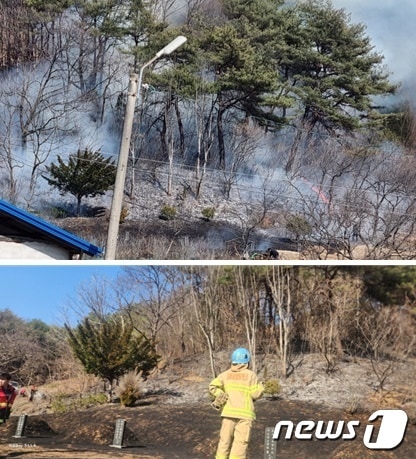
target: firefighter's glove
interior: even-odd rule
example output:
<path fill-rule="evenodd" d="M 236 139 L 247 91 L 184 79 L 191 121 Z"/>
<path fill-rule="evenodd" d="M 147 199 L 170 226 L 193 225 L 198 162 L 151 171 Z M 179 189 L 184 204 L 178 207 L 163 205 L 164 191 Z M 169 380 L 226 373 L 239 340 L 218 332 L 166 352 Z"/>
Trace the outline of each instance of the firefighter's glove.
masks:
<path fill-rule="evenodd" d="M 211 403 L 211 407 L 218 411 L 220 411 L 228 400 L 228 394 L 224 392 L 221 392 L 220 394 L 216 396 L 215 400 Z"/>

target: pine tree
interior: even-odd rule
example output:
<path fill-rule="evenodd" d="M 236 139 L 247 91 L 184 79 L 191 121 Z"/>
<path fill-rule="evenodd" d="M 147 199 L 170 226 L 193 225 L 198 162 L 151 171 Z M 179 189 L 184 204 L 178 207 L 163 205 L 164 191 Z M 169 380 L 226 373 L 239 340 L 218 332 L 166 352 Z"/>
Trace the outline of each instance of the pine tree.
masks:
<path fill-rule="evenodd" d="M 95 152 L 85 149 L 84 151 L 78 150 L 77 154 L 70 155 L 66 164 L 58 154 L 57 158 L 58 164 L 53 163 L 46 168 L 50 175 L 49 177 L 43 176 L 51 186 L 56 187 L 62 195 L 68 193 L 76 197 L 77 201 L 76 216 L 80 214 L 81 201 L 83 197 L 102 195 L 115 183 L 116 167 L 114 162 L 109 158 L 106 159 L 99 151 Z"/>
<path fill-rule="evenodd" d="M 295 19 L 291 26 L 291 36 L 296 38 L 286 50 L 286 54 L 282 58 L 282 73 L 286 78 L 288 87 L 292 87 L 292 94 L 299 100 L 299 110 L 300 126 L 286 165 L 287 172 L 292 169 L 299 146 L 305 135 L 309 138 L 315 128 L 322 128 L 330 135 L 338 131 L 351 132 L 380 118 L 380 113 L 374 102 L 374 96 L 383 96 L 394 93 L 396 86 L 389 82 L 388 75 L 381 66 L 383 56 L 373 51 L 369 36 L 365 36 L 365 26 L 361 24 L 351 24 L 349 16 L 344 9 L 334 9 L 331 2 L 326 0 L 309 0 L 294 7 Z"/>
<path fill-rule="evenodd" d="M 137 333 L 131 324 L 126 322 L 121 316 L 111 316 L 106 318 L 94 319 L 87 317 L 74 329 L 65 324 L 70 344 L 75 356 L 80 360 L 86 372 L 102 378 L 109 381 L 111 390 L 115 380 L 132 369 L 146 376 L 154 368 L 158 361 L 158 357 L 152 344 L 145 335 Z"/>
<path fill-rule="evenodd" d="M 276 68 L 276 60 L 270 51 L 276 44 L 282 40 L 279 32 L 281 27 L 282 16 L 278 9 L 280 2 L 273 2 L 269 0 L 257 0 L 248 3 L 238 0 L 224 0 L 223 5 L 224 19 L 220 23 L 217 18 L 212 18 L 212 24 L 208 20 L 204 25 L 204 33 L 198 42 L 203 53 L 204 63 L 215 77 L 209 89 L 216 94 L 217 104 L 217 128 L 219 163 L 221 168 L 225 167 L 225 128 L 226 112 L 241 112 L 242 117 L 252 116 L 261 124 L 279 121 L 271 108 L 287 103 L 278 94 L 279 87 Z"/>

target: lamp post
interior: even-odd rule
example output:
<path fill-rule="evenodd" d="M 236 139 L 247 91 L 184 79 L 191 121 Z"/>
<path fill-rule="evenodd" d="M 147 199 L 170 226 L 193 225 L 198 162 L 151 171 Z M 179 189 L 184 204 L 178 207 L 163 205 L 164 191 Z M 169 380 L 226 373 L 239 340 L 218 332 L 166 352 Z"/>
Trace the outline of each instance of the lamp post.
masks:
<path fill-rule="evenodd" d="M 141 103 L 141 90 L 143 73 L 146 68 L 159 58 L 163 56 L 171 53 L 187 41 L 187 38 L 183 36 L 178 36 L 166 46 L 156 53 L 154 57 L 143 65 L 140 69 L 139 75 L 132 73 L 130 77 L 122 136 L 120 147 L 116 173 L 116 177 L 113 194 L 105 253 L 105 260 L 115 260 L 118 235 L 124 190 L 129 150 L 130 148 L 132 130 L 137 94 L 140 105 Z"/>

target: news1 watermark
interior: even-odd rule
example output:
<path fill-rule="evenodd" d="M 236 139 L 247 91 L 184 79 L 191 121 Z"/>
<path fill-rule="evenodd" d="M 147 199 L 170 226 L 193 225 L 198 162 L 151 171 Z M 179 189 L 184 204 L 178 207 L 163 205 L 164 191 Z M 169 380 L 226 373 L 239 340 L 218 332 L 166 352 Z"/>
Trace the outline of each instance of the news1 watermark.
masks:
<path fill-rule="evenodd" d="M 314 439 L 321 440 L 353 440 L 357 439 L 357 430 L 360 426 L 361 422 L 357 420 L 347 421 L 321 421 L 305 420 L 301 421 L 296 424 L 291 421 L 287 421 L 283 420 L 278 422 L 274 427 L 273 436 L 273 440 L 277 440 L 282 439 L 283 435 L 285 440 L 310 440 Z M 401 410 L 386 409 L 376 411 L 369 416 L 368 420 L 365 424 L 364 434 L 362 440 L 364 444 L 368 449 L 375 450 L 391 450 L 399 446 L 402 442 L 404 438 L 408 421 L 408 417 L 405 411 Z M 380 418 L 381 421 L 377 432 L 375 424 Z"/>

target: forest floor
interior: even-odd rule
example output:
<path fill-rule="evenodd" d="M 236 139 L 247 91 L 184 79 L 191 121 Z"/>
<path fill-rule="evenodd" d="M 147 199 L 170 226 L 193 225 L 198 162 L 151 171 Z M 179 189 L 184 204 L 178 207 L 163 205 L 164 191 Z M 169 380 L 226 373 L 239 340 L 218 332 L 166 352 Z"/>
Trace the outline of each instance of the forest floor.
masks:
<path fill-rule="evenodd" d="M 252 260 L 267 260 L 266 250 L 270 247 L 278 250 L 280 260 L 342 260 L 347 258 L 343 254 L 317 245 L 311 245 L 304 250 L 298 249 L 297 244 L 289 239 L 271 235 L 265 230 L 254 232 L 251 238 L 252 244 L 245 253 L 242 244 L 242 230 L 238 226 L 222 221 L 164 221 L 157 218 L 150 220 L 127 220 L 120 225 L 117 259 L 124 260 Z M 53 221 L 56 225 L 100 247 L 105 246 L 109 221 L 103 217 L 98 218 L 72 217 Z M 352 249 L 352 259 L 357 260 L 362 260 L 366 258 L 366 246 L 354 242 Z"/>
<path fill-rule="evenodd" d="M 219 187 L 214 185 L 219 178 L 214 176 L 207 183 L 204 193 L 197 199 L 190 189 L 194 179 L 189 173 L 167 193 L 168 185 L 165 181 L 169 171 L 159 170 L 159 180 L 150 179 L 148 173 L 141 177 L 134 195 L 129 196 L 125 195 L 123 205 L 126 212 L 119 227 L 118 236 L 117 259 L 125 260 L 260 260 L 269 247 L 279 250 L 281 260 L 353 259 L 358 260 L 367 258 L 365 246 L 359 241 L 348 241 L 345 236 L 317 242 L 317 234 L 310 238 L 315 242 L 306 241 L 296 242 L 294 234 L 286 229 L 287 224 L 286 219 L 289 211 L 283 203 L 276 202 L 265 209 L 263 200 L 249 193 L 238 192 L 238 186 L 227 200 Z M 100 247 L 104 247 L 106 243 L 111 203 L 109 195 L 85 199 L 85 204 L 82 208 L 82 217 L 69 217 L 52 219 L 56 225 Z M 204 217 L 204 212 L 210 209 L 214 213 L 210 218 Z M 163 209 L 170 209 L 173 213 L 169 218 L 163 213 Z M 56 213 L 57 209 L 53 207 L 50 209 Z M 67 208 L 72 209 L 69 202 Z"/>
<path fill-rule="evenodd" d="M 106 458 L 201 459 L 214 457 L 221 420 L 219 414 L 210 407 L 207 389 L 210 378 L 197 362 L 171 364 L 166 370 L 153 376 L 143 383 L 143 396 L 133 408 L 122 407 L 119 403 L 110 403 L 62 413 L 51 412 L 51 401 L 55 393 L 74 392 L 79 381 L 66 381 L 38 388 L 38 394 L 43 394 L 30 402 L 27 397 L 17 397 L 12 417 L 0 430 L 0 458 L 43 459 L 102 459 Z M 382 392 L 374 390 L 375 377 L 368 361 L 358 360 L 340 362 L 335 372 L 327 374 L 320 356 L 309 356 L 299 361 L 295 371 L 289 378 L 281 381 L 281 391 L 277 399 L 264 397 L 256 403 L 257 419 L 254 424 L 249 459 L 264 459 L 265 429 L 283 420 L 291 421 L 296 425 L 300 420 L 326 421 L 359 421 L 354 440 L 309 440 L 286 439 L 282 436 L 277 442 L 278 459 L 335 458 L 381 458 L 414 459 L 416 450 L 416 397 L 414 383 L 416 372 L 416 361 L 397 366 Z M 370 415 L 378 409 L 403 409 L 408 413 L 409 421 L 403 442 L 394 450 L 370 450 L 363 444 L 363 435 Z M 125 419 L 125 433 L 121 448 L 113 446 L 117 419 Z M 17 426 L 23 414 L 27 415 L 23 436 L 16 438 Z"/>

